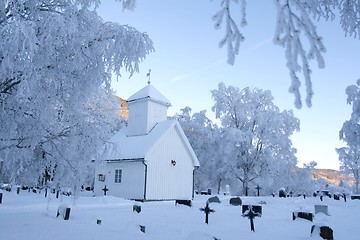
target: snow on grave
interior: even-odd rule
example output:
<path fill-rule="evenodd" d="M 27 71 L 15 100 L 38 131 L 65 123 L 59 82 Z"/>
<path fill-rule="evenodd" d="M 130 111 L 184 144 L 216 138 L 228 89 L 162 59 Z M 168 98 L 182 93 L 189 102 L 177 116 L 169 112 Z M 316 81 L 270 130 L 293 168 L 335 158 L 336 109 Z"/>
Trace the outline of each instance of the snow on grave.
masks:
<path fill-rule="evenodd" d="M 311 236 L 319 236 L 323 238 L 324 239 L 329 240 L 333 240 L 333 230 L 328 226 L 317 225 L 313 225 L 311 228 Z"/>
<path fill-rule="evenodd" d="M 185 205 L 191 207 L 192 205 L 192 204 L 191 200 L 175 200 L 175 206 L 178 204 Z"/>
<path fill-rule="evenodd" d="M 255 231 L 254 226 L 254 221 L 253 221 L 255 217 L 261 217 L 261 213 L 259 212 L 255 212 L 255 211 L 252 205 L 245 205 L 246 206 L 248 206 L 246 211 L 244 213 L 244 210 L 242 215 L 244 217 L 248 217 L 250 221 L 250 223 L 251 231 Z M 244 209 L 244 205 L 243 206 L 243 211 Z"/>
<path fill-rule="evenodd" d="M 315 214 L 320 213 L 324 213 L 326 215 L 330 216 L 330 214 L 328 212 L 328 206 L 326 205 L 314 205 L 315 209 Z"/>
<path fill-rule="evenodd" d="M 69 220 L 70 215 L 70 211 L 72 209 L 66 204 L 63 204 L 59 205 L 57 212 L 57 216 L 56 216 L 57 218 L 60 214 L 62 216 L 64 220 Z"/>
<path fill-rule="evenodd" d="M 206 201 L 209 203 L 219 203 L 220 204 L 221 203 L 220 199 L 216 196 L 212 197 L 211 197 Z"/>
<path fill-rule="evenodd" d="M 301 211 L 294 211 L 292 214 L 292 219 L 295 220 L 296 218 L 300 218 L 308 220 L 312 222 L 314 217 L 314 214 L 313 213 L 300 210 Z"/>

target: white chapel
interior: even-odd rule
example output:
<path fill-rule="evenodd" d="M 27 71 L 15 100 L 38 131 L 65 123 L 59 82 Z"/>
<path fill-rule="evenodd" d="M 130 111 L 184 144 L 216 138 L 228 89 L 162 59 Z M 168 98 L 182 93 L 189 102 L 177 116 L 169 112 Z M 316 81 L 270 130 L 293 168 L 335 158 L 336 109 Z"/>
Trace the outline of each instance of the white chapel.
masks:
<path fill-rule="evenodd" d="M 199 162 L 182 129 L 179 123 L 176 119 L 167 119 L 167 109 L 171 105 L 169 100 L 165 97 L 152 85 L 149 84 L 131 96 L 127 101 L 129 111 L 128 124 L 118 132 L 105 144 L 100 162 L 98 162 L 95 173 L 95 179 L 94 190 L 96 196 L 108 195 L 138 200 L 162 200 L 185 199 L 192 199 L 194 192 L 194 172 L 199 166 Z"/>

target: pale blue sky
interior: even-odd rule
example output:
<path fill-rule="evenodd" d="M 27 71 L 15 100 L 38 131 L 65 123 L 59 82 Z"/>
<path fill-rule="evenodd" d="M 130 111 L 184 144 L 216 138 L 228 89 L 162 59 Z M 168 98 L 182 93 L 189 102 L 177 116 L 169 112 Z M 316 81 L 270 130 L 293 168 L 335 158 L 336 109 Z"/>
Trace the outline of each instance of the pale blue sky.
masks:
<path fill-rule="evenodd" d="M 102 2 L 99 12 L 105 21 L 113 21 L 132 26 L 143 32 L 147 32 L 154 42 L 155 49 L 140 66 L 140 73 L 135 75 L 129 80 L 126 74 L 112 85 L 120 97 L 127 98 L 146 85 L 146 74 L 151 68 L 151 80 L 154 86 L 166 96 L 171 102 L 172 106 L 169 110 L 170 116 L 186 106 L 190 106 L 195 113 L 206 108 L 208 117 L 213 117 L 211 110 L 212 102 L 210 90 L 216 89 L 219 82 L 242 88 L 249 86 L 270 90 L 275 98 L 274 103 L 282 109 L 293 109 L 296 117 L 300 119 L 301 125 L 301 131 L 294 134 L 292 138 L 294 147 L 298 150 L 297 156 L 300 163 L 307 163 L 314 160 L 318 163 L 318 168 L 327 168 L 338 169 L 339 165 L 338 158 L 334 148 L 345 145 L 339 140 L 338 134 L 343 122 L 350 118 L 351 107 L 346 104 L 345 88 L 360 78 L 358 57 L 360 52 L 360 41 L 351 37 L 345 38 L 338 22 L 327 22 L 318 24 L 319 33 L 324 37 L 324 42 L 327 49 L 325 56 L 326 69 L 318 70 L 315 61 L 312 65 L 313 72 L 312 76 L 314 95 L 312 108 L 303 107 L 300 111 L 293 106 L 294 96 L 288 93 L 290 82 L 288 71 L 285 65 L 284 50 L 272 43 L 275 26 L 275 9 L 273 1 L 249 1 L 247 10 L 248 26 L 243 29 L 246 39 L 241 45 L 239 54 L 233 67 L 226 63 L 227 56 L 226 49 L 218 49 L 218 42 L 223 36 L 223 30 L 216 31 L 213 27 L 212 17 L 218 8 L 217 1 L 203 0 L 158 0 L 154 1 L 138 0 L 136 9 L 132 11 L 122 11 L 120 4 L 107 0 Z"/>

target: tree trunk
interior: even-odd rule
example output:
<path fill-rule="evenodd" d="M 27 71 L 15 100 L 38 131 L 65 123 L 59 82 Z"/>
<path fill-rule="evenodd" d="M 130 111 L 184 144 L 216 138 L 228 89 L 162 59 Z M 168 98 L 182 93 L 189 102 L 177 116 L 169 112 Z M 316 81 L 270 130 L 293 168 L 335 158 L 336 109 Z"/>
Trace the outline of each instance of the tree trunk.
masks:
<path fill-rule="evenodd" d="M 222 179 L 219 179 L 217 182 L 217 193 L 219 196 L 220 192 L 220 191 Z"/>

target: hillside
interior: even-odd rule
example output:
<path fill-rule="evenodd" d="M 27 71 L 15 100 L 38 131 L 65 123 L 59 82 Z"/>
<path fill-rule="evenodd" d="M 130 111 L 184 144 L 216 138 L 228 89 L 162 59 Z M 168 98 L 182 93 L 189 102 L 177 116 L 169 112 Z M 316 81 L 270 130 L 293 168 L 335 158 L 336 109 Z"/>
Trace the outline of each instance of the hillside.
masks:
<path fill-rule="evenodd" d="M 340 181 L 347 182 L 348 182 L 348 180 L 346 176 L 340 171 L 331 169 L 316 169 L 312 171 L 313 177 L 316 180 L 323 179 L 327 182 L 334 185 L 338 186 L 340 182 Z M 353 181 L 350 178 L 349 184 L 351 185 Z"/>

